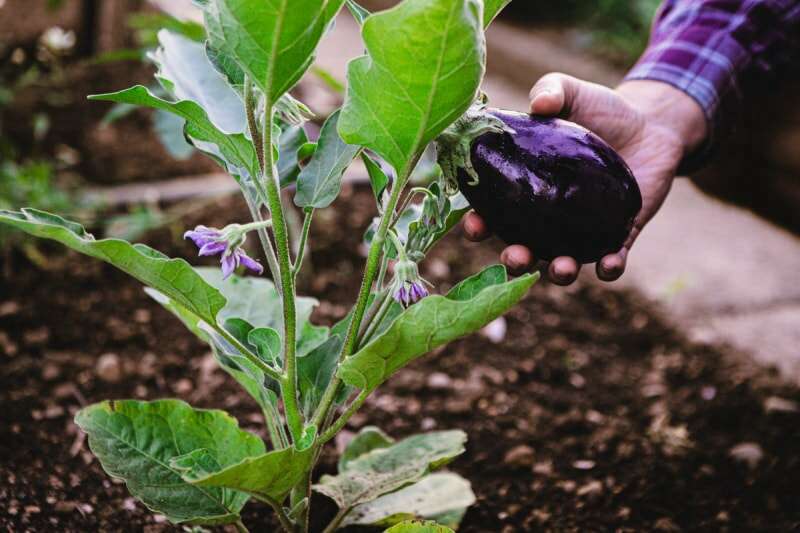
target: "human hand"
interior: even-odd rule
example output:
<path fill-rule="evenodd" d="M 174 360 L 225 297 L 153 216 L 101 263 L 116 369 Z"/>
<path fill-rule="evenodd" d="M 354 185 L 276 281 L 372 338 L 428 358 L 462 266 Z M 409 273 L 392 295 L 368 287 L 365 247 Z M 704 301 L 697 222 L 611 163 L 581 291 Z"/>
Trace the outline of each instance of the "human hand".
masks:
<path fill-rule="evenodd" d="M 595 266 L 598 279 L 615 282 L 624 273 L 629 250 L 644 227 L 661 207 L 670 189 L 681 160 L 704 141 L 707 135 L 706 119 L 700 106 L 690 97 L 681 91 L 661 82 L 643 80 L 625 82 L 615 90 L 562 74 L 555 73 L 544 76 L 531 90 L 530 112 L 537 115 L 559 116 L 577 123 L 596 133 L 618 151 L 631 168 L 639 184 L 643 199 L 643 207 L 634 222 L 632 230 L 622 249 L 601 259 Z M 501 253 L 501 261 L 513 272 L 527 271 L 534 264 L 536 251 L 521 245 L 510 245 Z M 577 279 L 581 266 L 573 257 L 558 257 L 549 264 L 548 273 L 551 280 L 558 285 L 569 285 Z M 489 237 L 490 233 L 484 220 L 474 212 L 470 212 L 464 219 L 464 229 L 468 240 L 479 241 Z"/>

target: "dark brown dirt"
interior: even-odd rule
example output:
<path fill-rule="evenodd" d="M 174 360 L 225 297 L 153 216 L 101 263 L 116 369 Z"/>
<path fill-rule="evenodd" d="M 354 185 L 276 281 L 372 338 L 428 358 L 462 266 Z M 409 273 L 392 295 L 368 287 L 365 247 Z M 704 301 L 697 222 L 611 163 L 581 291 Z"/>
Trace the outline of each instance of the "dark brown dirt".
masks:
<path fill-rule="evenodd" d="M 772 372 L 750 368 L 724 348 L 692 344 L 635 295 L 588 285 L 566 290 L 542 283 L 507 317 L 508 335 L 497 345 L 478 334 L 409 365 L 376 394 L 347 430 L 373 423 L 398 436 L 435 428 L 463 428 L 469 435 L 468 451 L 451 466 L 471 480 L 479 500 L 465 518 L 462 530 L 467 533 L 549 531 L 790 531 L 800 528 L 797 481 L 800 477 L 800 416 L 788 402 L 800 402 L 800 391 L 782 383 Z M 227 408 L 249 429 L 262 432 L 256 407 L 213 363 L 206 347 L 186 333 L 179 323 L 145 296 L 138 284 L 106 266 L 76 256 L 62 272 L 45 275 L 15 256 L 12 277 L 0 281 L 0 528 L 10 531 L 174 531 L 149 513 L 103 473 L 71 420 L 79 406 L 109 398 L 178 396 L 198 406 Z M 317 315 L 321 322 L 339 319 L 356 290 L 360 260 L 357 238 L 371 215 L 369 193 L 346 191 L 338 209 L 320 212 L 314 223 L 313 273 L 306 277 L 305 292 L 326 298 Z M 428 262 L 426 275 L 440 288 L 494 260 L 497 245 L 467 245 L 456 235 L 449 237 Z M 163 250 L 192 259 L 191 247 L 179 241 L 180 227 L 154 233 L 149 240 Z M 225 224 L 246 212 L 238 202 L 228 201 L 195 223 Z M 255 531 L 273 531 L 267 510 L 253 503 L 246 508 L 245 520 Z M 752 459 L 752 466 L 731 457 L 731 449 L 743 443 L 753 443 L 740 454 Z M 334 454 L 330 449 L 319 472 L 332 470 Z M 321 505 L 317 515 L 330 512 L 330 505 Z"/>
<path fill-rule="evenodd" d="M 172 159 L 154 132 L 151 110 L 138 109 L 110 124 L 101 122 L 114 104 L 87 100 L 87 95 L 118 91 L 137 84 L 147 85 L 153 82 L 152 67 L 131 61 L 101 64 L 78 61 L 60 68 L 48 67 L 29 62 L 17 68 L 9 64 L 0 69 L 0 83 L 10 87 L 24 74 L 30 80 L 15 90 L 13 100 L 4 108 L 0 106 L 0 123 L 5 140 L 13 145 L 21 158 L 54 158 L 62 162 L 62 170 L 75 171 L 91 183 L 98 184 L 157 181 L 169 178 L 218 171 L 216 164 L 198 154 L 184 161 Z M 33 121 L 37 118 L 46 120 L 49 126 L 43 139 L 34 139 Z M 33 68 L 39 71 L 38 76 L 23 73 Z"/>

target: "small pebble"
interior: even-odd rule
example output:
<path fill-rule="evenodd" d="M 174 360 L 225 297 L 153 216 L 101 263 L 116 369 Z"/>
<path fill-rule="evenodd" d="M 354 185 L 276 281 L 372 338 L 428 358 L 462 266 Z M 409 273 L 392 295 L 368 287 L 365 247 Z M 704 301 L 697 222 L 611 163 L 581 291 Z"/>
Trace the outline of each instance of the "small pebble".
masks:
<path fill-rule="evenodd" d="M 508 465 L 518 467 L 528 467 L 533 465 L 535 456 L 534 449 L 526 445 L 518 445 L 507 452 L 504 457 L 504 462 Z"/>
<path fill-rule="evenodd" d="M 594 499 L 602 494 L 604 489 L 602 482 L 598 480 L 592 480 L 587 483 L 579 488 L 576 493 L 580 497 L 586 497 L 590 499 Z"/>
<path fill-rule="evenodd" d="M 110 383 L 117 383 L 121 381 L 123 377 L 122 365 L 119 356 L 114 353 L 108 353 L 101 355 L 96 364 L 96 373 L 101 380 Z"/>
<path fill-rule="evenodd" d="M 594 468 L 596 464 L 595 461 L 589 460 L 579 460 L 574 462 L 572 466 L 576 469 L 581 470 L 590 470 Z"/>
<path fill-rule="evenodd" d="M 435 372 L 430 374 L 427 380 L 427 384 L 429 388 L 434 389 L 448 389 L 452 387 L 452 379 L 447 374 L 440 372 Z"/>
<path fill-rule="evenodd" d="M 791 413 L 795 413 L 800 412 L 800 404 L 794 401 L 781 398 L 776 396 L 772 396 L 767 399 L 764 404 L 765 411 L 768 413 L 776 412 Z"/>
<path fill-rule="evenodd" d="M 507 332 L 507 323 L 504 317 L 500 317 L 490 323 L 482 329 L 480 333 L 491 342 L 495 344 L 501 343 L 505 340 Z"/>
<path fill-rule="evenodd" d="M 711 386 L 706 386 L 701 389 L 701 396 L 703 400 L 707 401 L 711 401 L 716 397 L 717 391 L 715 387 Z"/>
<path fill-rule="evenodd" d="M 743 442 L 730 449 L 729 454 L 734 460 L 744 463 L 751 469 L 755 469 L 764 457 L 764 452 L 762 448 L 758 443 L 748 442 Z"/>

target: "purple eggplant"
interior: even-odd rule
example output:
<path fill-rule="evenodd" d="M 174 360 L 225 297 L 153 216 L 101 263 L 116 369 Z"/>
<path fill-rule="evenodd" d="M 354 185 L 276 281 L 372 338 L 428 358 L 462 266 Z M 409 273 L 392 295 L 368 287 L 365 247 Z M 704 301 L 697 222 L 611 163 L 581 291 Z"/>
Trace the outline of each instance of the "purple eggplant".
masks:
<path fill-rule="evenodd" d="M 503 122 L 508 131 L 485 133 L 475 138 L 470 147 L 470 159 L 474 172 L 469 172 L 462 166 L 457 171 L 458 186 L 476 212 L 484 219 L 491 230 L 508 244 L 521 244 L 530 248 L 538 259 L 551 260 L 560 256 L 570 256 L 582 263 L 590 263 L 621 249 L 642 206 L 641 193 L 632 172 L 620 155 L 598 136 L 576 124 L 556 118 L 542 118 L 514 112 L 490 110 L 488 114 Z"/>

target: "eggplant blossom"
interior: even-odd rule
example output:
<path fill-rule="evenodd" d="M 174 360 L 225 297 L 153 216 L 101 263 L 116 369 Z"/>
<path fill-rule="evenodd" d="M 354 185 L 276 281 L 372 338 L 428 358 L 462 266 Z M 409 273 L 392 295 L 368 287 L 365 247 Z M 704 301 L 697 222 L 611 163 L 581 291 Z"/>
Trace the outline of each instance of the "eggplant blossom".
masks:
<path fill-rule="evenodd" d="M 430 293 L 426 285 L 433 287 L 429 282 L 420 276 L 417 263 L 409 259 L 402 245 L 394 234 L 391 231 L 389 234 L 393 241 L 398 252 L 398 260 L 395 266 L 395 275 L 392 287 L 392 296 L 397 302 L 406 307 L 413 305 L 429 295 Z"/>
<path fill-rule="evenodd" d="M 231 224 L 221 230 L 200 225 L 184 234 L 184 238 L 192 240 L 199 249 L 199 256 L 211 256 L 220 255 L 223 279 L 227 279 L 238 267 L 242 266 L 259 275 L 263 273 L 263 266 L 256 260 L 248 256 L 242 248 L 248 232 L 259 228 L 269 226 L 268 222 L 260 223 L 261 222 L 247 225 Z"/>

